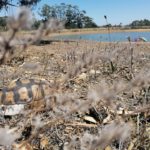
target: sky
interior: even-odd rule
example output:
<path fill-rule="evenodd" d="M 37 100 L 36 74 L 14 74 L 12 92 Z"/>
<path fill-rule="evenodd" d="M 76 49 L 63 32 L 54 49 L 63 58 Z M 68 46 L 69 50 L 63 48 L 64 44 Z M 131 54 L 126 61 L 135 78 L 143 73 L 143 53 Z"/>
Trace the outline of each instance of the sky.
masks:
<path fill-rule="evenodd" d="M 36 17 L 39 17 L 37 12 L 39 12 L 39 10 L 44 4 L 53 5 L 63 3 L 75 5 L 79 6 L 80 10 L 84 10 L 86 11 L 88 16 L 92 17 L 95 22 L 99 25 L 105 25 L 106 23 L 105 18 L 104 20 L 104 15 L 106 15 L 108 20 L 108 23 L 111 23 L 112 25 L 121 23 L 124 25 L 128 24 L 135 20 L 145 19 L 149 19 L 150 21 L 150 0 L 41 0 L 40 4 L 39 2 L 38 4 L 34 10 Z M 4 10 L 0 12 L 0 15 L 9 15 L 13 13 L 14 15 L 16 8 L 9 8 L 7 13 Z M 16 3 L 16 0 L 13 0 L 13 3 Z"/>

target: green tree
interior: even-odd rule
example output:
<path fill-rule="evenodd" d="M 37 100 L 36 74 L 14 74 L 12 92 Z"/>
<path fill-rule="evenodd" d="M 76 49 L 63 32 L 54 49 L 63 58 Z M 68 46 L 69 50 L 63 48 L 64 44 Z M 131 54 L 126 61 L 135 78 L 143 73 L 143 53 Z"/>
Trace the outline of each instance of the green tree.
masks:
<path fill-rule="evenodd" d="M 44 19 L 45 20 L 46 20 L 51 17 L 51 7 L 49 5 L 45 4 L 42 8 L 40 13 L 39 13 Z"/>
<path fill-rule="evenodd" d="M 135 20 L 130 24 L 129 25 L 130 27 L 134 28 L 142 26 L 150 26 L 150 21 L 147 19 L 143 19 L 145 20 Z"/>
<path fill-rule="evenodd" d="M 42 22 L 41 20 L 34 20 L 34 22 L 32 26 L 32 29 L 38 29 L 40 25 Z"/>
<path fill-rule="evenodd" d="M 88 16 L 84 16 L 83 20 L 84 18 L 84 27 L 87 28 L 94 28 L 98 27 L 96 23 L 92 21 L 94 20 Z"/>
<path fill-rule="evenodd" d="M 80 10 L 78 6 L 74 5 L 67 4 L 63 3 L 59 4 L 61 5 L 48 6 L 50 5 L 45 4 L 42 8 L 40 13 L 39 13 L 43 18 L 44 20 L 48 20 L 47 19 L 52 17 L 57 19 L 60 20 L 65 20 L 66 22 L 65 26 L 67 27 L 65 28 L 75 28 L 92 27 L 97 27 L 97 26 L 90 17 L 86 16 L 86 12 L 84 10 Z"/>

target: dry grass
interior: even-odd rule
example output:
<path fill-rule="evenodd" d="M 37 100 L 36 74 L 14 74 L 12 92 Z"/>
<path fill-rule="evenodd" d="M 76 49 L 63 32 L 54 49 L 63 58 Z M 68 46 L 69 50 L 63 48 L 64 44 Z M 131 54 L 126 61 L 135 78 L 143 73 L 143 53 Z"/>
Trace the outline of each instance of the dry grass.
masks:
<path fill-rule="evenodd" d="M 103 28 L 102 27 L 98 28 L 93 28 L 77 29 L 64 29 L 58 32 L 54 33 L 53 33 L 50 35 L 49 36 L 65 35 L 69 35 L 72 34 L 70 35 L 78 34 L 76 35 L 80 34 L 78 35 L 83 34 L 90 34 L 97 33 L 95 34 L 102 33 L 108 33 L 108 29 L 107 28 Z M 150 29 L 130 29 L 122 28 L 118 28 L 112 27 L 114 28 L 110 28 L 110 33 L 117 32 L 150 32 Z"/>
<path fill-rule="evenodd" d="M 15 36 L 17 31 L 13 29 L 13 34 L 9 33 L 8 39 L 1 37 L 5 41 L 5 45 L 9 45 L 13 41 L 17 40 L 26 41 L 22 44 L 17 46 L 15 41 L 8 49 L 4 46 L 4 52 L 7 51 L 12 58 L 7 61 L 6 53 L 2 53 L 0 70 L 1 80 L 1 87 L 7 86 L 10 81 L 17 78 L 43 78 L 49 81 L 55 90 L 54 95 L 47 95 L 44 100 L 46 103 L 45 107 L 38 109 L 37 107 L 30 109 L 27 105 L 25 111 L 21 114 L 11 117 L 1 116 L 1 137 L 4 136 L 6 138 L 0 140 L 3 149 L 26 149 L 30 150 L 34 149 L 57 150 L 62 149 L 67 150 L 84 149 L 95 150 L 107 149 L 114 150 L 139 150 L 143 149 L 148 150 L 150 146 L 150 97 L 150 45 L 142 43 L 105 43 L 86 41 L 51 41 L 47 38 L 47 43 L 40 42 L 42 34 L 46 35 L 49 30 L 45 30 L 41 27 L 37 32 L 36 36 L 29 35 L 19 36 Z M 9 53 L 12 49 L 14 53 L 13 56 Z M 38 45 L 35 41 L 39 41 Z M 13 135 L 14 131 L 17 134 Z"/>

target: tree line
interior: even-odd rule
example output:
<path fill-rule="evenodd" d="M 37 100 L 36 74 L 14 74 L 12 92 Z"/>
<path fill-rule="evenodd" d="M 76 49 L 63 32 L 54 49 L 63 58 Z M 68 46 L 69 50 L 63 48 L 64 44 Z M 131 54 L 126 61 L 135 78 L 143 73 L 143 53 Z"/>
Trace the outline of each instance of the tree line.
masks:
<path fill-rule="evenodd" d="M 48 20 L 50 18 L 54 18 L 65 22 L 65 28 L 69 29 L 78 28 L 93 28 L 98 27 L 96 23 L 94 22 L 92 18 L 87 15 L 85 10 L 80 10 L 78 6 L 74 5 L 73 5 L 62 3 L 58 5 L 52 5 L 52 6 L 47 4 L 43 5 L 39 12 L 37 13 L 41 16 L 41 20 L 35 19 L 34 25 L 33 23 L 33 28 L 38 28 L 41 22 Z M 36 5 L 40 0 L 19 0 L 18 3 L 19 6 L 26 6 L 31 7 Z M 5 8 L 7 9 L 7 6 L 13 6 L 15 7 L 13 3 L 9 3 L 14 1 L 10 0 L 0 0 L 1 7 L 0 8 L 0 9 Z M 0 17 L 0 25 L 1 27 L 5 27 L 6 26 L 6 22 L 7 16 L 3 16 L 5 17 Z"/>
<path fill-rule="evenodd" d="M 44 20 L 47 20 L 49 18 L 55 18 L 59 20 L 64 20 L 65 22 L 65 27 L 68 28 L 91 28 L 98 27 L 91 17 L 87 16 L 85 10 L 80 10 L 78 6 L 74 5 L 67 4 L 63 3 L 59 4 L 61 5 L 56 5 L 52 6 L 45 4 L 42 8 L 39 14 Z"/>
<path fill-rule="evenodd" d="M 150 20 L 146 19 L 142 19 L 144 20 L 136 20 L 134 21 L 130 24 L 128 25 L 132 28 L 136 28 L 144 26 L 150 26 Z"/>

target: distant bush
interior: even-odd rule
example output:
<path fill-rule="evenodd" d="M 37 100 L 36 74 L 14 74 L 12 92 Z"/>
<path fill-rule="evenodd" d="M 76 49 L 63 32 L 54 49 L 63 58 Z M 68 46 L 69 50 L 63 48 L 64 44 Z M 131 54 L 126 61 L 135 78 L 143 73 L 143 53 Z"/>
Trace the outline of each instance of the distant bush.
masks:
<path fill-rule="evenodd" d="M 39 25 L 43 22 L 40 20 L 35 20 L 32 26 L 32 29 L 37 29 L 41 26 Z"/>
<path fill-rule="evenodd" d="M 132 28 L 144 28 L 148 26 L 150 26 L 150 20 L 146 19 L 142 20 L 136 20 L 134 21 L 130 24 L 128 25 Z"/>

